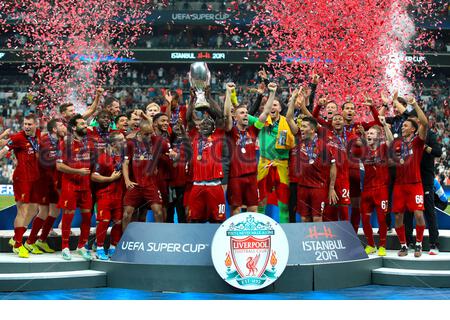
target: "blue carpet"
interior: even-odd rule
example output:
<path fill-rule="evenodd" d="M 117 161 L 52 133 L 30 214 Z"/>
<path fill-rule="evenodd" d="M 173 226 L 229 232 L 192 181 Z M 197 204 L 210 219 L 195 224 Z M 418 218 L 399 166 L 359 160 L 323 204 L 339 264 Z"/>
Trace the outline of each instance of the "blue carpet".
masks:
<path fill-rule="evenodd" d="M 437 288 L 418 288 L 410 287 L 370 285 L 360 287 L 336 290 L 303 292 L 293 293 L 278 293 L 274 294 L 270 293 L 256 294 L 220 294 L 198 293 L 170 293 L 152 292 L 137 290 L 105 288 L 62 290 L 23 292 L 16 292 L 12 293 L 0 292 L 0 300 L 444 300 L 450 299 L 450 288 L 441 289 Z"/>

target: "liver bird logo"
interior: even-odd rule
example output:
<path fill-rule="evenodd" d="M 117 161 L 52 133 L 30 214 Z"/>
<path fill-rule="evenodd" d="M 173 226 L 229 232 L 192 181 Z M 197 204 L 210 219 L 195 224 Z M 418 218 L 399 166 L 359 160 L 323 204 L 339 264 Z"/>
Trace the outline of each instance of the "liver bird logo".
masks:
<path fill-rule="evenodd" d="M 249 271 L 247 275 L 248 276 L 256 276 L 257 271 L 258 273 L 258 269 L 256 266 L 258 262 L 260 255 L 259 253 L 253 257 L 248 257 L 247 260 L 246 266 Z"/>

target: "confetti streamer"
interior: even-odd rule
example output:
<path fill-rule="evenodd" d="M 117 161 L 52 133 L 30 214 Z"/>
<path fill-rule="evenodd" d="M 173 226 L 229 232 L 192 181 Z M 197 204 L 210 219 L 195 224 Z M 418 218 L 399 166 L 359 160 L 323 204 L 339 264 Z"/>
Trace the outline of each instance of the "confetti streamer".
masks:
<path fill-rule="evenodd" d="M 31 93 L 44 114 L 52 116 L 60 103 L 71 101 L 80 112 L 86 107 L 86 99 L 94 95 L 96 87 L 103 85 L 118 73 L 119 65 L 115 60 L 132 57 L 132 52 L 128 49 L 133 46 L 142 34 L 149 33 L 151 29 L 146 22 L 146 18 L 152 12 L 154 2 L 150 0 L 114 0 L 108 1 L 86 0 L 82 1 L 74 0 L 11 0 L 1 4 L 2 17 L 0 23 L 2 31 L 20 35 L 10 39 L 8 47 L 24 48 L 20 53 L 24 56 L 27 63 L 21 68 L 23 72 L 32 75 Z M 27 41 L 23 45 L 17 40 L 23 36 Z"/>

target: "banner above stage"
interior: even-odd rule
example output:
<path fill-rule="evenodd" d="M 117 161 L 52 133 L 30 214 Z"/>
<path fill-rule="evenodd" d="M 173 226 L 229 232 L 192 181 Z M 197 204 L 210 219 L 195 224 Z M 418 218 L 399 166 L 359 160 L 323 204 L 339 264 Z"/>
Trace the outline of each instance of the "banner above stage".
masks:
<path fill-rule="evenodd" d="M 211 63 L 258 64 L 263 64 L 267 62 L 271 51 L 262 50 L 197 49 L 132 49 L 133 57 L 94 56 L 75 54 L 70 58 L 86 62 L 98 61 L 103 62 L 130 63 L 156 64 L 167 63 L 182 63 L 205 62 Z M 424 65 L 425 61 L 429 66 L 436 67 L 450 67 L 450 54 L 446 53 L 431 54 L 417 55 L 407 54 L 404 59 L 417 65 Z M 330 64 L 334 62 L 328 59 L 322 60 L 318 59 L 313 56 L 287 55 L 280 56 L 276 59 L 290 63 L 325 63 Z M 13 49 L 0 49 L 0 63 L 21 63 L 25 62 L 24 57 L 20 55 L 21 50 Z"/>
<path fill-rule="evenodd" d="M 219 225 L 209 224 L 168 224 L 146 223 L 131 223 L 127 228 L 118 245 L 112 260 L 116 261 L 140 264 L 163 265 L 212 266 L 211 251 L 212 240 Z M 297 223 L 280 225 L 286 234 L 289 245 L 289 254 L 288 265 L 322 264 L 366 259 L 367 257 L 361 244 L 349 222 L 329 222 L 325 223 Z"/>

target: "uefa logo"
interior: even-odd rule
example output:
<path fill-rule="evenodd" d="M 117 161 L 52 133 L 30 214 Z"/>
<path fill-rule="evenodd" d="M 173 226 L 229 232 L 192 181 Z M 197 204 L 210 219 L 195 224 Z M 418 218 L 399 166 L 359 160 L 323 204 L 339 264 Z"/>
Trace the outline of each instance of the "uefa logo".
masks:
<path fill-rule="evenodd" d="M 213 239 L 211 249 L 213 263 L 217 272 L 228 284 L 239 289 L 248 290 L 256 290 L 261 289 L 275 282 L 282 274 L 287 264 L 289 253 L 289 247 L 287 238 L 283 230 L 277 222 L 270 218 L 262 214 L 254 213 L 241 213 L 230 218 L 221 225 L 216 232 Z"/>

